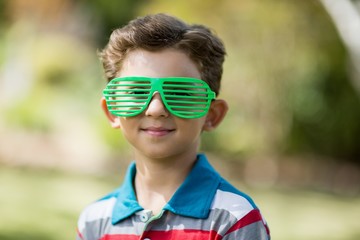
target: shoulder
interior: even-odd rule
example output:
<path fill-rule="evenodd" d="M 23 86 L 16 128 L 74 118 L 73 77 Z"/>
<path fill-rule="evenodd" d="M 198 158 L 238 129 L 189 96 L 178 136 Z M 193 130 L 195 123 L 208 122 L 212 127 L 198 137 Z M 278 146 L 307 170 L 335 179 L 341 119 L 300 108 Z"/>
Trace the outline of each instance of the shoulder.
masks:
<path fill-rule="evenodd" d="M 225 235 L 232 236 L 228 239 L 235 239 L 231 238 L 238 235 L 237 234 L 249 236 L 257 235 L 262 236 L 255 239 L 269 239 L 269 229 L 258 208 L 250 196 L 246 194 L 234 187 L 229 183 L 226 180 L 222 179 L 220 183 L 216 193 L 212 204 L 211 211 L 216 211 L 221 218 L 226 217 L 229 221 L 228 222 L 229 226 L 225 232 Z"/>
<path fill-rule="evenodd" d="M 240 191 L 225 180 L 221 179 L 219 186 L 214 197 L 213 203 L 211 208 L 226 211 L 237 219 L 239 219 L 243 217 L 253 210 L 258 208 L 257 207 L 251 197 L 244 193 Z"/>
<path fill-rule="evenodd" d="M 90 204 L 84 209 L 80 215 L 78 222 L 78 228 L 80 231 L 85 228 L 88 223 L 95 223 L 101 220 L 106 219 L 111 219 L 113 209 L 116 202 L 116 195 L 113 193 L 110 194 L 97 201 Z"/>

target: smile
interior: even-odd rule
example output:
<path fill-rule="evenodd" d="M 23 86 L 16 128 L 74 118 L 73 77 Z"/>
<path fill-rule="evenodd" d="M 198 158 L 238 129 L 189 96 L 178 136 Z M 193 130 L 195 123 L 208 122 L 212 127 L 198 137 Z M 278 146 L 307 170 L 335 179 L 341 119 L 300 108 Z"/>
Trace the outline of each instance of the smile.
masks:
<path fill-rule="evenodd" d="M 151 136 L 158 137 L 166 136 L 167 135 L 175 131 L 174 129 L 171 129 L 159 127 L 150 127 L 146 128 L 143 128 L 140 130 Z"/>

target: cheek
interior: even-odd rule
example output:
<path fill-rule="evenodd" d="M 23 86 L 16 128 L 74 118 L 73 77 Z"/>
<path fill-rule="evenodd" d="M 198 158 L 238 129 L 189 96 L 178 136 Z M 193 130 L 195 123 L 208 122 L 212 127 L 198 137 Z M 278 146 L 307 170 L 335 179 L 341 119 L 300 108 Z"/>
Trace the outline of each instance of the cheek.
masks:
<path fill-rule="evenodd" d="M 124 118 L 120 118 L 120 128 L 124 136 L 128 137 L 132 132 L 136 131 L 137 127 L 136 129 L 135 122 L 131 120 L 133 119 Z"/>
<path fill-rule="evenodd" d="M 190 124 L 191 123 L 185 123 L 181 125 L 183 126 L 179 128 L 182 129 L 183 129 L 185 133 L 189 136 L 192 136 L 197 137 L 203 131 L 205 124 L 205 120 L 201 119 L 194 121 Z"/>

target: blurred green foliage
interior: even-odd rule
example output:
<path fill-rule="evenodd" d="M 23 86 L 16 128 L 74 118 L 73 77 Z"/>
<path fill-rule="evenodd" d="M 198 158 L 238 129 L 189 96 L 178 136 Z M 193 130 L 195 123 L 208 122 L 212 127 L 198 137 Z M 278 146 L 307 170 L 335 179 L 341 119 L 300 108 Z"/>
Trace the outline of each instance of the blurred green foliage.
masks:
<path fill-rule="evenodd" d="M 100 32 L 96 37 L 99 46 L 103 47 L 107 42 L 112 31 L 117 28 L 124 25 L 129 21 L 136 16 L 137 9 L 144 3 L 144 0 L 113 0 L 109 1 L 93 0 L 81 0 L 82 6 L 90 11 L 90 15 L 101 23 L 99 26 L 100 29 L 95 30 Z"/>
<path fill-rule="evenodd" d="M 348 64 L 348 55 L 329 17 L 318 1 L 257 0 L 235 1 L 230 0 L 218 1 L 213 0 L 205 1 L 195 0 L 191 2 L 176 0 L 133 1 L 129 0 L 113 1 L 81 0 L 76 11 L 66 13 L 84 15 L 90 18 L 79 29 L 97 34 L 90 39 L 80 38 L 68 31 L 70 24 L 51 31 L 38 22 L 9 20 L 5 11 L 6 1 L 0 1 L 0 19 L 4 19 L 4 23 L 0 24 L 1 37 L 0 58 L 2 77 L 9 70 L 19 67 L 18 72 L 24 72 L 24 79 L 20 86 L 31 83 L 26 91 L 20 92 L 21 98 L 4 101 L 2 107 L 4 125 L 50 133 L 73 122 L 80 122 L 93 128 L 99 138 L 112 150 L 120 152 L 128 147 L 119 133 L 111 129 L 102 115 L 98 102 L 105 83 L 100 64 L 96 55 L 96 49 L 104 47 L 112 30 L 123 25 L 134 17 L 151 13 L 163 12 L 175 15 L 191 23 L 202 23 L 211 27 L 223 39 L 227 49 L 221 96 L 229 102 L 230 112 L 219 130 L 204 134 L 202 149 L 220 154 L 234 156 L 238 159 L 255 155 L 303 155 L 312 154 L 349 161 L 360 162 L 360 100 L 349 79 Z M 28 66 L 23 70 L 21 64 L 11 66 L 13 62 L 27 62 Z M 27 67 L 32 70 L 26 74 Z"/>

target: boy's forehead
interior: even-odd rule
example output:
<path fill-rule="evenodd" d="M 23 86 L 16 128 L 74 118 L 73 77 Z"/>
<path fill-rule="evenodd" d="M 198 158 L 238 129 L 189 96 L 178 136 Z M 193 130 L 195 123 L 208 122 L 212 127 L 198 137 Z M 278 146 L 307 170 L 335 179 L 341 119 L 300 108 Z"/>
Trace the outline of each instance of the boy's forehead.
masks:
<path fill-rule="evenodd" d="M 150 51 L 140 49 L 134 50 L 128 53 L 127 57 L 124 59 L 123 63 L 122 68 L 118 77 L 135 76 L 158 77 L 188 77 L 201 79 L 201 74 L 196 64 L 183 52 L 179 50 L 173 49 L 166 49 L 159 51 Z"/>

